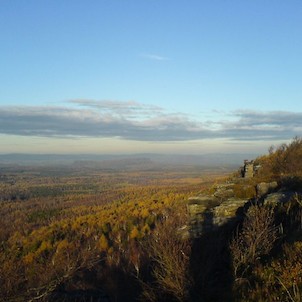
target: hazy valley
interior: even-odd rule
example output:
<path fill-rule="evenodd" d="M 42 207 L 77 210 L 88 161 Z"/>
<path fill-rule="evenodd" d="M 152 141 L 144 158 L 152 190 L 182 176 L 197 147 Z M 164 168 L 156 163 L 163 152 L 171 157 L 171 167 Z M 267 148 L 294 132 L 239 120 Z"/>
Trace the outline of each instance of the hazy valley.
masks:
<path fill-rule="evenodd" d="M 40 157 L 35 164 L 26 165 L 23 157 L 17 166 L 10 162 L 0 165 L 1 212 L 0 231 L 0 292 L 2 301 L 236 301 L 275 301 L 280 298 L 284 301 L 298 301 L 302 284 L 300 253 L 302 238 L 301 216 L 301 168 L 302 143 L 298 138 L 291 143 L 271 150 L 270 154 L 258 157 L 253 164 L 256 169 L 253 177 L 243 178 L 241 170 L 223 158 L 211 157 L 217 162 L 214 166 L 198 157 L 193 157 L 201 164 L 173 164 L 174 158 L 164 163 L 146 157 L 108 158 L 102 161 L 79 158 L 55 165 Z M 196 209 L 192 217 L 191 208 L 192 204 Z M 267 202 L 274 197 L 274 203 Z M 52 161 L 58 158 L 47 158 Z"/>

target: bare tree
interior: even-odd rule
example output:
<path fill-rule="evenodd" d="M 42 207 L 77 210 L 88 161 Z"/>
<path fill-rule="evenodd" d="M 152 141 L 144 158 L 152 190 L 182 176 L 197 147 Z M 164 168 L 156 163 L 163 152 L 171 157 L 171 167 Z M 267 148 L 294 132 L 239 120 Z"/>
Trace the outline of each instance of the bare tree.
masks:
<path fill-rule="evenodd" d="M 230 248 L 233 259 L 234 273 L 236 277 L 243 277 L 251 265 L 253 265 L 257 259 L 264 255 L 268 254 L 271 250 L 277 238 L 277 229 L 274 223 L 274 216 L 273 209 L 264 206 L 254 205 L 249 208 L 244 221 L 241 232 L 237 233 L 230 244 Z"/>
<path fill-rule="evenodd" d="M 188 299 L 188 292 L 191 282 L 188 272 L 190 257 L 191 245 L 189 240 L 182 239 L 180 235 L 177 231 L 181 224 L 177 217 L 168 217 L 170 218 L 158 224 L 157 225 L 153 235 L 147 243 L 146 247 L 153 263 L 153 276 L 155 280 L 155 288 L 148 285 L 144 286 L 145 290 L 144 295 L 145 298 L 151 300 L 156 301 L 158 298 L 156 294 L 163 293 L 170 295 L 179 301 L 184 301 Z"/>

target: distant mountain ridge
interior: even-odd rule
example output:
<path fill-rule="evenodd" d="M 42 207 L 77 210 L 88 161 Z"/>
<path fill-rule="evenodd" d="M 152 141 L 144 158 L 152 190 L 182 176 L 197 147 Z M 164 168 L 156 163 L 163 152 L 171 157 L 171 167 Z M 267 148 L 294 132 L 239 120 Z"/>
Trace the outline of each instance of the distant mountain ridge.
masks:
<path fill-rule="evenodd" d="M 243 160 L 256 158 L 259 154 L 242 154 L 244 153 L 235 154 L 219 153 L 195 155 L 189 154 L 156 154 L 148 153 L 126 154 L 115 155 L 105 154 L 31 154 L 13 153 L 11 154 L 0 154 L 0 164 L 5 165 L 9 164 L 10 165 L 58 165 L 56 164 L 72 165 L 79 164 L 83 165 L 98 164 L 96 165 L 105 164 L 120 164 L 128 166 L 140 164 L 159 164 L 182 165 L 212 166 L 215 167 L 223 165 L 224 166 L 240 166 Z"/>

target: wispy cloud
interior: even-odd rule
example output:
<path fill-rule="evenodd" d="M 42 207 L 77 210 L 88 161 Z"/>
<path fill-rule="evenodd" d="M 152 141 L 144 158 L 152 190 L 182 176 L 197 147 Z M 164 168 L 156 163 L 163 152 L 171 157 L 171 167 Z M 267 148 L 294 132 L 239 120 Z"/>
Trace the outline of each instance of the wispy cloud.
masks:
<path fill-rule="evenodd" d="M 88 108 L 105 112 L 118 116 L 127 116 L 128 118 L 143 117 L 149 117 L 160 114 L 164 109 L 158 106 L 142 104 L 135 101 L 127 101 L 121 102 L 123 101 L 109 100 L 101 100 L 97 101 L 95 100 L 79 99 L 69 100 L 69 103 L 78 105 L 83 108 Z"/>
<path fill-rule="evenodd" d="M 61 106 L 0 106 L 0 133 L 7 134 L 29 136 L 52 137 L 118 137 L 126 140 L 149 141 L 182 141 L 215 138 L 224 138 L 236 141 L 257 140 L 286 140 L 302 133 L 302 112 L 273 111 L 269 112 L 245 111 L 237 111 L 228 113 L 231 118 L 212 121 L 202 117 L 194 120 L 190 115 L 166 112 L 163 108 L 155 106 L 142 104 L 134 101 L 115 101 L 105 100 L 101 101 L 78 99 L 69 101 Z"/>
<path fill-rule="evenodd" d="M 157 61 L 166 61 L 170 60 L 170 58 L 155 54 L 141 54 L 140 56 L 146 59 Z"/>

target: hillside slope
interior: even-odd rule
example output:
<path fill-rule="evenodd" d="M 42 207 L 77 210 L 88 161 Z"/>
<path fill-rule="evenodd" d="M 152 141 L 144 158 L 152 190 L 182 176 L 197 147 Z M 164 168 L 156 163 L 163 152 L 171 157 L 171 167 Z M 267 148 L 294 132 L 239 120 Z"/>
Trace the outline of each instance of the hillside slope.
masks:
<path fill-rule="evenodd" d="M 253 164 L 255 168 L 253 177 L 243 178 L 241 169 L 230 175 L 202 174 L 202 170 L 170 171 L 91 171 L 87 174 L 74 171 L 58 174 L 37 169 L 31 172 L 25 168 L 17 173 L 11 170 L 0 177 L 1 194 L 0 249 L 0 301 L 210 301 L 302 301 L 302 140 L 296 137 L 290 144 L 270 149 L 269 154 L 255 159 Z"/>

